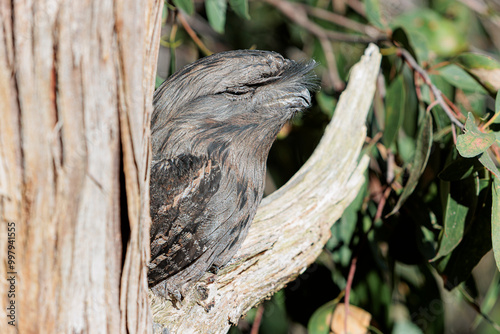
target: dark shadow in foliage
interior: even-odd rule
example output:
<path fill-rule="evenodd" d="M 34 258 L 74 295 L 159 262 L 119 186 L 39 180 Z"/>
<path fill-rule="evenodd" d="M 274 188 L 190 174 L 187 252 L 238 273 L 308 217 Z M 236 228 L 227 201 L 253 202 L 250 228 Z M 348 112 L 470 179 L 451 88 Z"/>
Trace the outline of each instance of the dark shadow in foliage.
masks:
<path fill-rule="evenodd" d="M 288 314 L 293 321 L 300 323 L 306 327 L 311 316 L 320 306 L 336 298 L 341 290 L 332 282 L 331 273 L 327 268 L 318 264 L 312 264 L 305 272 L 292 282 L 285 288 L 286 306 Z"/>

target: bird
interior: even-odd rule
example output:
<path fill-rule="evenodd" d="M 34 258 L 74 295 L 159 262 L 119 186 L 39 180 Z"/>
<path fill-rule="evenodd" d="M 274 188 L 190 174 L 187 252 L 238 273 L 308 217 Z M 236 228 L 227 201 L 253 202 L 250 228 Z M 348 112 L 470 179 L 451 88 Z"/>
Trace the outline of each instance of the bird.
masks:
<path fill-rule="evenodd" d="M 245 238 L 263 195 L 267 158 L 271 147 L 282 127 L 298 113 L 311 106 L 311 93 L 320 88 L 313 70 L 316 64 L 313 60 L 300 62 L 287 59 L 277 52 L 253 50 L 235 50 L 212 54 L 182 68 L 165 81 L 154 93 L 151 121 L 152 160 L 150 170 L 150 213 L 151 217 L 150 240 L 151 259 L 148 265 L 148 285 L 158 293 L 180 301 L 188 288 L 208 272 L 215 273 L 232 259 Z"/>

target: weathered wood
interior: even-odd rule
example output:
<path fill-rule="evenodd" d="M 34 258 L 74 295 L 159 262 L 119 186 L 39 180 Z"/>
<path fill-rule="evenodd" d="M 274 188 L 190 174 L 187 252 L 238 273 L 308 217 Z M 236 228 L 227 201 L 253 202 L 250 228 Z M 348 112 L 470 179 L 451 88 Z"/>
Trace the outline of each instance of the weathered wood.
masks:
<path fill-rule="evenodd" d="M 0 2 L 0 261 L 0 296 L 2 310 L 1 333 L 148 333 L 152 329 L 147 296 L 146 263 L 149 256 L 149 128 L 161 15 L 163 1 L 129 0 L 51 1 L 18 0 Z M 7 225 L 10 221 L 16 224 L 15 255 L 16 296 L 8 299 L 6 279 Z M 8 326 L 4 312 L 11 299 L 16 303 L 16 326 Z"/>
<path fill-rule="evenodd" d="M 176 308 L 169 301 L 150 293 L 155 333 L 161 333 L 166 328 L 172 333 L 226 333 L 231 324 L 236 324 L 242 315 L 262 300 L 282 288 L 306 269 L 317 257 L 330 236 L 330 228 L 354 198 L 363 182 L 368 160 L 367 156 L 359 156 L 366 135 L 365 120 L 373 98 L 381 57 L 376 45 L 370 45 L 361 60 L 351 71 L 349 84 L 341 96 L 333 118 L 315 152 L 295 176 L 283 187 L 263 200 L 246 240 L 233 261 L 220 272 L 215 282 L 207 284 L 208 275 L 192 289 L 181 305 Z"/>

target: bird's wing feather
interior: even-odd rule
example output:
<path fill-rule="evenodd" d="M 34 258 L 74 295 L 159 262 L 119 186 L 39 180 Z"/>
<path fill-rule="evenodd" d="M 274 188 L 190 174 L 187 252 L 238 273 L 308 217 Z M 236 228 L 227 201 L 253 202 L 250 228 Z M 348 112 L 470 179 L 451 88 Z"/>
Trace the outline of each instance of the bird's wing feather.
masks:
<path fill-rule="evenodd" d="M 207 205 L 219 188 L 221 177 L 221 170 L 218 162 L 205 156 L 196 156 L 188 154 L 184 154 L 174 158 L 153 161 L 151 169 L 151 201 L 150 212 L 152 219 L 151 234 L 151 258 L 149 276 L 150 286 L 180 271 L 192 263 L 203 254 L 207 245 L 202 244 L 196 235 L 198 228 L 206 228 L 210 221 L 210 217 L 206 217 L 207 213 Z"/>

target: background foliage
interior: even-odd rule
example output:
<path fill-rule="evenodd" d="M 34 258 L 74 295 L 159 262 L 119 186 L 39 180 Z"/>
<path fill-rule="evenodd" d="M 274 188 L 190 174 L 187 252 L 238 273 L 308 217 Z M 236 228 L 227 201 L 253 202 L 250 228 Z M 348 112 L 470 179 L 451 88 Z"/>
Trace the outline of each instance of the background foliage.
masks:
<path fill-rule="evenodd" d="M 366 173 L 366 182 L 356 199 L 332 228 L 332 236 L 316 263 L 287 287 L 249 313 L 231 333 L 343 333 L 346 323 L 351 332 L 400 333 L 500 333 L 500 171 L 500 61 L 500 2 L 496 0 L 475 1 L 471 0 L 453 1 L 302 0 L 295 2 L 284 0 L 173 0 L 166 3 L 157 84 L 175 70 L 205 55 L 229 49 L 252 48 L 276 51 L 291 59 L 315 59 L 319 65 L 317 69 L 323 88 L 317 93 L 315 106 L 283 129 L 271 152 L 268 163 L 267 194 L 283 184 L 300 168 L 313 151 L 334 111 L 337 100 L 349 77 L 349 68 L 358 61 L 368 43 L 377 43 L 384 55 L 372 109 L 367 121 L 368 131 L 365 152 L 371 156 L 370 166 Z"/>

